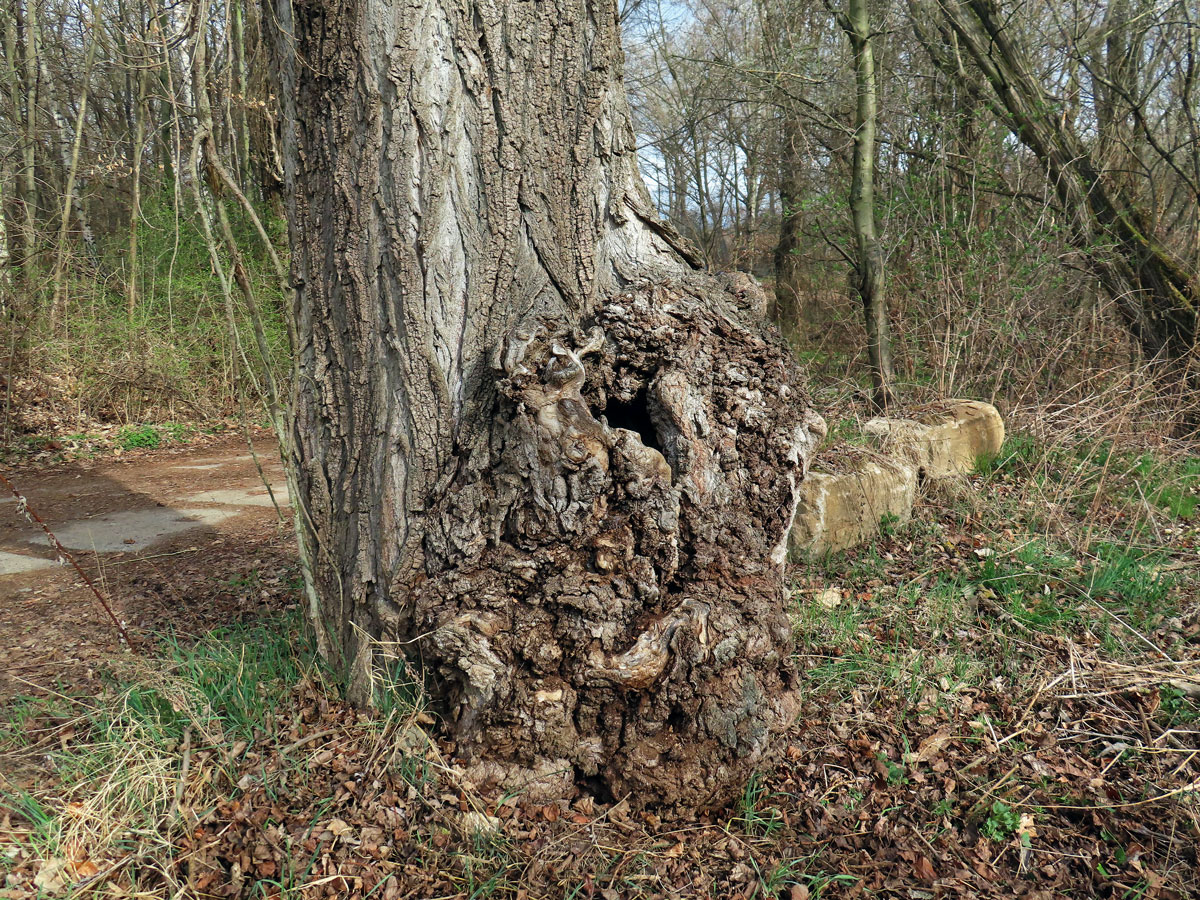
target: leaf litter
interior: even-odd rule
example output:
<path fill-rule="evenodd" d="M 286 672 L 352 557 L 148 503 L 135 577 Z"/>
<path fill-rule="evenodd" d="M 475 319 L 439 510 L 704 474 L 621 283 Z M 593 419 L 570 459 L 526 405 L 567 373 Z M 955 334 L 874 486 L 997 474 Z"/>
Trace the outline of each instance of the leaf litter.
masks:
<path fill-rule="evenodd" d="M 95 727 L 62 711 L 35 714 L 6 737 L 5 758 L 24 774 L 19 785 L 6 775 L 0 833 L 2 896 L 277 897 L 418 898 L 818 898 L 1050 897 L 1185 898 L 1200 895 L 1200 715 L 1200 619 L 1191 569 L 1170 590 L 1179 612 L 1136 627 L 1099 592 L 1082 601 L 1070 591 L 1083 577 L 1074 562 L 1051 569 L 1023 563 L 1022 538 L 985 529 L 975 512 L 934 511 L 925 522 L 832 562 L 797 566 L 797 658 L 809 686 L 796 727 L 779 739 L 776 765 L 760 773 L 730 809 L 702 812 L 639 809 L 634 798 L 596 797 L 582 790 L 551 803 L 481 789 L 469 781 L 427 713 L 415 706 L 374 719 L 339 701 L 335 687 L 311 667 L 277 699 L 266 726 L 241 739 L 217 728 L 196 728 L 170 750 L 172 807 L 145 834 L 131 829 L 90 842 L 55 842 L 37 809 L 67 818 L 80 797 L 65 788 L 62 761 L 87 748 Z M 1189 522 L 1171 540 L 1175 560 L 1196 553 L 1196 528 Z M 87 683 L 90 703 L 106 703 L 122 689 L 110 679 Z M 281 589 L 271 602 L 294 603 Z M 1021 580 L 1019 596 L 1005 581 Z"/>

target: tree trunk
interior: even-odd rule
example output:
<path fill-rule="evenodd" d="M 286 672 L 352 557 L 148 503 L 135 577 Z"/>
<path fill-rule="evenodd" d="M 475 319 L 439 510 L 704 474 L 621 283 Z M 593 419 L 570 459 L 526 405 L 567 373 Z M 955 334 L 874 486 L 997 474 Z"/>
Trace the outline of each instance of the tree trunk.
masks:
<path fill-rule="evenodd" d="M 895 404 L 890 326 L 885 295 L 883 255 L 876 232 L 874 195 L 875 141 L 877 114 L 877 96 L 876 75 L 869 12 L 866 0 L 849 0 L 847 13 L 835 12 L 839 23 L 849 39 L 854 57 L 856 104 L 850 205 L 856 241 L 855 281 L 863 308 L 874 405 L 882 412 Z"/>
<path fill-rule="evenodd" d="M 23 132 L 21 136 L 21 164 L 16 193 L 20 201 L 22 215 L 20 232 L 21 250 L 19 260 L 24 298 L 29 307 L 26 312 L 31 318 L 34 314 L 33 298 L 37 285 L 37 237 L 36 214 L 37 205 L 36 150 L 37 145 L 36 112 L 39 92 L 37 83 L 39 47 L 36 4 L 30 1 L 25 10 L 24 24 L 23 71 L 20 75 L 16 69 L 16 16 L 8 17 L 5 30 L 6 52 L 11 68 L 9 75 L 12 87 L 12 108 L 14 119 L 21 119 L 22 101 L 24 108 Z"/>
<path fill-rule="evenodd" d="M 612 0 L 547 0 L 541 4 L 454 0 L 408 5 L 372 0 L 279 0 L 272 23 L 277 45 L 298 341 L 293 447 L 325 643 L 344 666 L 355 698 L 366 701 L 400 651 L 422 669 L 461 755 L 496 782 L 596 778 L 615 794 L 709 806 L 736 793 L 793 713 L 795 687 L 781 571 L 797 489 L 824 423 L 810 411 L 788 351 L 742 308 L 762 298 L 752 282 L 697 273 L 683 242 L 655 217 L 640 179 L 622 83 L 618 23 Z"/>
<path fill-rule="evenodd" d="M 783 328 L 793 329 L 797 327 L 801 305 L 800 260 L 799 255 L 802 221 L 799 205 L 804 193 L 801 163 L 800 127 L 798 122 L 787 118 L 782 129 L 779 192 L 781 210 L 778 241 L 774 252 L 775 282 L 775 296 L 772 314 L 773 320 Z"/>
<path fill-rule="evenodd" d="M 99 34 L 92 32 L 87 48 L 81 84 L 79 105 L 73 135 L 51 92 L 51 112 L 58 126 L 60 141 L 60 157 L 64 171 L 65 183 L 55 263 L 52 278 L 53 292 L 50 309 L 50 331 L 57 332 L 66 314 L 65 276 L 68 231 L 77 188 L 80 154 L 89 96 L 89 83 L 99 41 Z M 92 258 L 96 256 L 94 239 L 80 191 L 80 196 L 74 208 L 76 217 L 79 221 L 82 239 Z M 43 58 L 39 63 L 44 82 L 52 83 Z M 94 2 L 91 9 L 93 30 L 99 27 Z M 68 152 L 68 137 L 70 137 L 70 147 Z"/>
<path fill-rule="evenodd" d="M 144 149 L 146 128 L 146 100 L 149 74 L 149 67 L 144 67 L 137 74 L 137 91 L 134 128 L 131 142 L 130 163 L 130 178 L 131 196 L 129 218 L 127 263 L 128 271 L 126 290 L 127 318 L 132 322 L 137 310 L 139 276 L 139 227 L 141 215 L 141 166 Z"/>
<path fill-rule="evenodd" d="M 15 305 L 11 290 L 13 285 L 5 200 L 9 173 L 6 160 L 0 160 L 0 320 L 7 321 L 14 316 Z"/>
<path fill-rule="evenodd" d="M 251 178 L 250 132 L 249 111 L 250 106 L 248 68 L 246 54 L 245 19 L 245 9 L 241 3 L 235 3 L 231 11 L 232 76 L 236 79 L 236 112 L 233 123 L 237 180 L 242 190 L 248 192 Z"/>

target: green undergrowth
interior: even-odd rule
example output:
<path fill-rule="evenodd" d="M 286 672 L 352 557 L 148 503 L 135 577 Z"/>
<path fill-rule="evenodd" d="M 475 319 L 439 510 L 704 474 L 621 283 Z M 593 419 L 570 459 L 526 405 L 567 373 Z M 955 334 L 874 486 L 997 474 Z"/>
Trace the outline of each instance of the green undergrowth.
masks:
<path fill-rule="evenodd" d="M 855 418 L 842 417 L 835 420 L 828 426 L 828 433 L 822 444 L 821 450 L 841 444 L 855 446 L 866 446 L 870 443 L 869 438 L 862 429 L 862 422 Z"/>
<path fill-rule="evenodd" d="M 47 314 L 53 291 L 49 281 L 19 304 L 21 342 L 16 348 L 12 422 L 5 422 L 8 437 L 50 430 L 62 431 L 96 422 L 130 425 L 208 420 L 233 413 L 242 403 L 257 402 L 256 382 L 267 364 L 279 373 L 285 370 L 288 350 L 284 295 L 269 257 L 252 223 L 241 210 L 230 208 L 233 231 L 260 313 L 270 361 L 259 359 L 254 327 L 237 288 L 228 307 L 195 211 L 186 202 L 177 209 L 170 193 L 145 198 L 137 271 L 129 271 L 125 237 L 100 244 L 96 258 L 68 261 L 62 324 L 52 332 Z M 285 245 L 284 223 L 263 212 L 264 224 L 278 249 Z M 130 309 L 127 289 L 131 280 L 137 287 L 136 301 Z"/>
<path fill-rule="evenodd" d="M 1061 442 L 1047 446 L 1024 434 L 1010 437 L 998 454 L 980 459 L 979 468 L 985 485 L 1026 483 L 1028 492 L 1062 505 L 1065 511 L 1087 526 L 1094 517 L 1107 513 L 1116 532 L 1136 537 L 1155 536 L 1155 529 L 1195 520 L 1200 503 L 1200 456 L 1189 447 L 1153 452 L 1141 448 L 1117 447 L 1112 441 Z M 1031 516 L 1029 525 L 1043 524 L 1045 517 Z"/>
<path fill-rule="evenodd" d="M 54 464 L 70 460 L 93 459 L 113 452 L 185 446 L 194 443 L 202 437 L 232 433 L 234 427 L 227 422 L 185 423 L 169 421 L 161 423 L 141 423 L 117 427 L 109 426 L 80 431 L 15 435 L 6 444 L 0 444 L 0 464 L 25 464 L 35 460 L 42 464 Z"/>
<path fill-rule="evenodd" d="M 1194 608 L 1200 584 L 1195 559 L 1200 460 L 1185 453 L 1165 455 L 1085 443 L 1049 449 L 1018 433 L 993 457 L 981 461 L 972 497 L 945 505 L 919 505 L 912 524 L 885 528 L 876 544 L 801 561 L 808 589 L 798 590 L 793 616 L 800 654 L 807 662 L 806 686 L 812 692 L 833 690 L 840 695 L 894 691 L 902 698 L 901 709 L 1000 677 L 1017 681 L 1037 663 L 1027 646 L 1040 636 L 1071 641 L 1116 660 L 1136 660 L 1150 653 L 1172 655 L 1182 649 L 1181 617 Z"/>
<path fill-rule="evenodd" d="M 276 714 L 300 679 L 322 677 L 308 631 L 298 614 L 282 614 L 260 621 L 218 628 L 193 641 L 173 632 L 159 636 L 152 650 L 131 661 L 119 660 L 103 678 L 105 688 L 97 695 L 52 694 L 17 698 L 9 703 L 0 724 L 0 754 L 19 760 L 43 755 L 53 773 L 53 784 L 24 785 L 8 777 L 0 780 L 0 804 L 27 826 L 31 848 L 44 858 L 68 856 L 98 859 L 170 845 L 174 819 L 195 753 L 213 755 L 219 768 L 259 742 L 272 741 Z"/>
<path fill-rule="evenodd" d="M 116 442 L 123 449 L 155 449 L 168 444 L 185 444 L 201 429 L 197 426 L 173 422 L 168 422 L 160 425 L 146 424 L 121 427 L 116 436 Z"/>

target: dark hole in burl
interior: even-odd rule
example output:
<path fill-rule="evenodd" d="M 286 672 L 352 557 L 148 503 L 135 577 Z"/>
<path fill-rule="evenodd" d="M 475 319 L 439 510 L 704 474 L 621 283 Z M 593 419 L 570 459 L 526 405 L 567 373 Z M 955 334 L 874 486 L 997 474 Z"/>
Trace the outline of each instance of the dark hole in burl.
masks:
<path fill-rule="evenodd" d="M 589 794 L 594 801 L 603 804 L 611 804 L 617 801 L 609 786 L 600 775 L 587 775 L 579 768 L 575 766 L 575 783 L 583 792 Z"/>
<path fill-rule="evenodd" d="M 644 445 L 663 453 L 663 448 L 658 438 L 656 428 L 648 409 L 646 388 L 644 387 L 627 403 L 610 395 L 603 413 L 610 427 L 627 429 L 638 434 Z"/>

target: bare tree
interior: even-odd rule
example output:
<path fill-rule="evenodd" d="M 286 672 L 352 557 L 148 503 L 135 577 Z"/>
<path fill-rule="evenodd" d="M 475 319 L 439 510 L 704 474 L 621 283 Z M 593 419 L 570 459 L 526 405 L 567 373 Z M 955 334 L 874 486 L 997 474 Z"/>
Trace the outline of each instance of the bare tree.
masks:
<path fill-rule="evenodd" d="M 1147 357 L 1171 363 L 1175 372 L 1188 365 L 1196 348 L 1199 300 L 1195 266 L 1168 243 L 1154 202 L 1131 186 L 1128 170 L 1105 168 L 1105 158 L 1138 159 L 1140 154 L 1128 142 L 1134 132 L 1188 189 L 1176 198 L 1194 210 L 1197 199 L 1196 184 L 1175 155 L 1158 140 L 1159 129 L 1150 123 L 1149 93 L 1140 92 L 1135 83 L 1137 61 L 1146 57 L 1127 45 L 1131 4 L 1115 3 L 1104 20 L 1101 33 L 1108 47 L 1107 64 L 1099 66 L 1085 59 L 1101 89 L 1098 93 L 1099 141 L 1083 140 L 1068 108 L 1049 94 L 1007 12 L 988 0 L 941 0 L 939 10 L 944 22 L 997 101 L 1007 126 L 1045 168 L 1071 223 L 1071 240 L 1089 259 Z M 972 73 L 961 66 L 955 70 L 966 79 Z M 1153 11 L 1149 7 L 1133 18 L 1143 18 Z"/>

